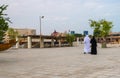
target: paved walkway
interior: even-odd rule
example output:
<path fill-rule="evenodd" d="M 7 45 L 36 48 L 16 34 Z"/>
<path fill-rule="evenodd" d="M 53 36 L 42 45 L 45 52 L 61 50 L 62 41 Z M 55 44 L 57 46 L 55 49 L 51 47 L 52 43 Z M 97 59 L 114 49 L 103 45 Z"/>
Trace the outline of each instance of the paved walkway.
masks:
<path fill-rule="evenodd" d="M 80 47 L 71 47 L 53 48 L 35 49 L 11 49 L 2 53 L 0 53 L 0 78 L 120 78 L 120 47 L 116 47 L 101 49 L 103 48 L 98 48 L 98 55 L 83 54 L 83 45 L 78 46 Z"/>

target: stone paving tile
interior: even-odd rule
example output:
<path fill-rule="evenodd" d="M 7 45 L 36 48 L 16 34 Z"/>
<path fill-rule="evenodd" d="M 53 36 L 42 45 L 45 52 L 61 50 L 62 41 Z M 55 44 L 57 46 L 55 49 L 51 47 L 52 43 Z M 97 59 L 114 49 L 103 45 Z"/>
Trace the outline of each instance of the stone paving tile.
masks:
<path fill-rule="evenodd" d="M 83 45 L 81 45 L 78 47 L 54 48 L 36 49 L 19 49 L 13 50 L 11 49 L 7 51 L 0 54 L 0 78 L 120 78 L 120 69 L 119 71 L 120 65 L 120 47 L 114 47 L 103 49 L 99 47 L 98 50 L 98 55 L 94 56 L 94 55 L 87 54 L 83 54 Z"/>

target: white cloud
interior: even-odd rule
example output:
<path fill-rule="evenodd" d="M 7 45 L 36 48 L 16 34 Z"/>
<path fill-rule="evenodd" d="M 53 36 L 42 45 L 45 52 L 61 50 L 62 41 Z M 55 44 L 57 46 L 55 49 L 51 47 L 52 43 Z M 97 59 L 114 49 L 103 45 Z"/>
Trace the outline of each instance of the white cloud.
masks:
<path fill-rule="evenodd" d="M 18 27 L 22 25 L 23 25 L 24 28 L 24 25 L 29 27 L 29 25 L 31 26 L 33 25 L 32 29 L 33 28 L 39 29 L 36 27 L 39 25 L 39 21 L 38 17 L 44 15 L 45 17 L 44 19 L 46 27 L 48 27 L 47 25 L 53 24 L 55 28 L 56 28 L 64 30 L 66 28 L 67 30 L 67 28 L 75 29 L 77 32 L 77 29 L 82 28 L 79 30 L 89 29 L 88 19 L 89 20 L 91 18 L 96 19 L 107 18 L 112 19 L 114 15 L 114 17 L 118 17 L 119 15 L 120 9 L 119 4 L 120 6 L 120 1 L 118 2 L 113 2 L 116 0 L 108 0 L 104 1 L 98 0 L 0 0 L 0 4 L 4 4 L 4 3 L 9 5 L 8 10 L 7 8 L 7 13 L 13 21 L 13 25 Z M 59 26 L 64 26 L 63 28 Z M 116 22 L 115 24 L 118 22 L 116 21 L 114 22 Z M 68 27 L 66 26 L 69 26 L 69 28 Z M 46 29 L 48 28 L 43 28 Z M 53 27 L 52 29 L 54 29 Z M 80 27 L 81 26 L 83 27 Z"/>
<path fill-rule="evenodd" d="M 104 8 L 105 7 L 104 4 L 98 1 L 94 1 L 88 0 L 90 1 L 86 1 L 83 5 L 83 7 L 91 10 L 99 10 Z"/>
<path fill-rule="evenodd" d="M 68 17 L 64 17 L 60 16 L 62 17 L 58 16 L 52 16 L 54 17 L 50 17 L 49 20 L 56 21 L 64 21 L 68 20 Z"/>

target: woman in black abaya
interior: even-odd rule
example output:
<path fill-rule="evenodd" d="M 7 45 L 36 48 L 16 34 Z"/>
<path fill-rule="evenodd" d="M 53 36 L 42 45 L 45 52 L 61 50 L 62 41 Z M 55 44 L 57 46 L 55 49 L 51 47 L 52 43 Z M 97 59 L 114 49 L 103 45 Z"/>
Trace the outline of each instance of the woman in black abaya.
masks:
<path fill-rule="evenodd" d="M 93 36 L 90 42 L 91 44 L 91 54 L 96 55 L 97 53 L 97 42 L 94 36 Z"/>

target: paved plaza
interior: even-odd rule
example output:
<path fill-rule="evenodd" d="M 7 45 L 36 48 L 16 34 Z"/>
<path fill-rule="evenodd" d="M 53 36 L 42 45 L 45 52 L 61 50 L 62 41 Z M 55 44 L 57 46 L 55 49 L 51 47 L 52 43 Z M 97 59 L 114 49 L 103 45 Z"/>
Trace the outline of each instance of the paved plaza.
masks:
<path fill-rule="evenodd" d="M 69 47 L 51 48 L 44 48 L 40 49 L 36 48 L 30 49 L 10 49 L 1 53 L 0 54 L 0 78 L 120 78 L 120 47 L 118 46 L 114 46 L 107 48 L 102 48 L 98 47 L 98 55 L 83 54 L 83 45 L 79 45 L 79 47 Z"/>

